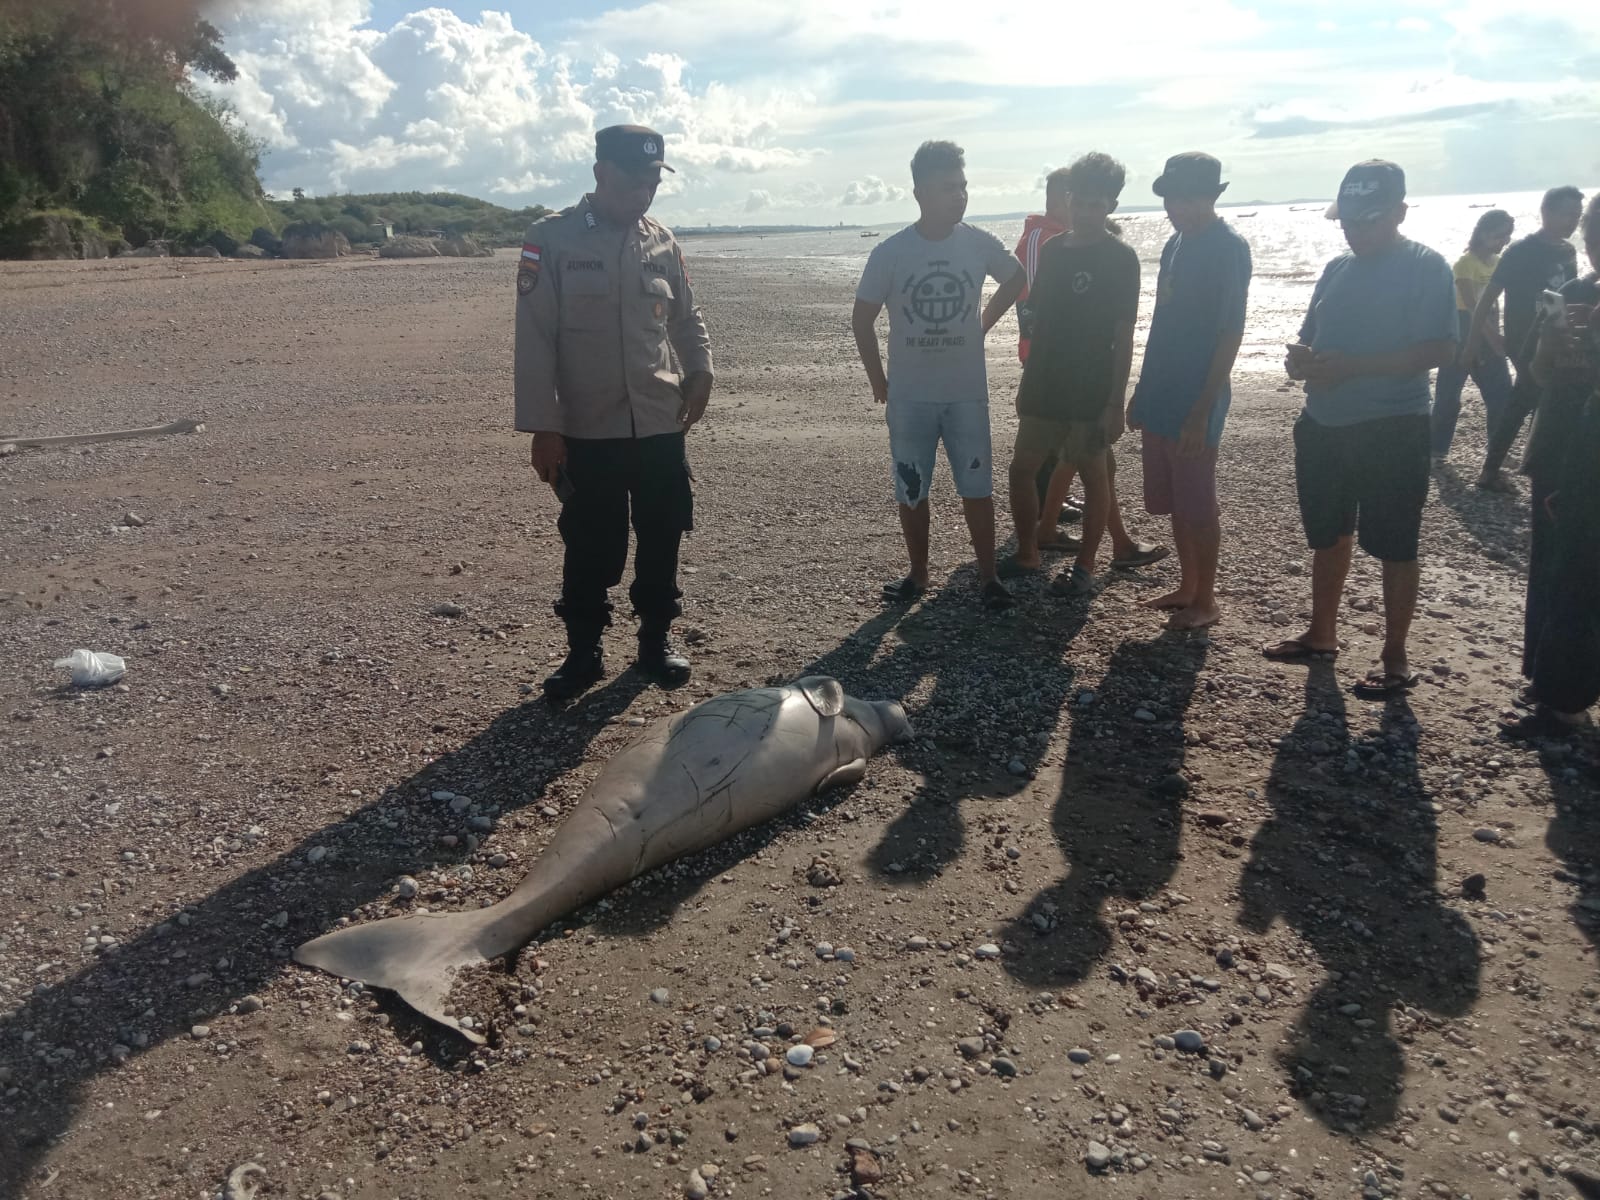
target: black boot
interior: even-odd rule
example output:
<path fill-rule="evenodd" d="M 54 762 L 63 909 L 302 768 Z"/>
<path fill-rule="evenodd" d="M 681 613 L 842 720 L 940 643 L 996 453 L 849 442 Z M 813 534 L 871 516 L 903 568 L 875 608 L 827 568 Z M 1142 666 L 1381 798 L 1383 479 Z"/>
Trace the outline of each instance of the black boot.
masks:
<path fill-rule="evenodd" d="M 639 637 L 639 652 L 636 665 L 640 672 L 666 689 L 678 688 L 689 682 L 692 674 L 691 665 L 683 653 L 672 644 L 669 637 L 670 623 L 646 622 L 641 626 Z"/>
<path fill-rule="evenodd" d="M 554 703 L 563 703 L 576 698 L 605 675 L 603 656 L 598 636 L 592 639 L 569 637 L 569 653 L 560 667 L 542 683 L 545 698 Z"/>

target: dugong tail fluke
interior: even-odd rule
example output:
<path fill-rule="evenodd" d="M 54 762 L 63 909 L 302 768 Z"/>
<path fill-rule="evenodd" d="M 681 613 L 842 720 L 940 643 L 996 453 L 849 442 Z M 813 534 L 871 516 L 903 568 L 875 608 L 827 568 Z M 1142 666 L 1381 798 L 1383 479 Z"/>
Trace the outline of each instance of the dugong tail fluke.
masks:
<path fill-rule="evenodd" d="M 456 973 L 514 952 L 550 923 L 659 865 L 710 846 L 781 813 L 820 789 L 860 779 L 867 759 L 889 742 L 910 737 L 910 725 L 898 703 L 852 700 L 832 678 L 809 677 L 787 687 L 754 689 L 718 696 L 651 727 L 606 764 L 537 862 L 509 896 L 491 907 L 456 914 L 416 914 L 340 930 L 307 942 L 294 952 L 297 962 L 395 992 L 415 1010 L 481 1044 L 482 1037 L 443 1012 Z"/>
<path fill-rule="evenodd" d="M 336 931 L 300 946 L 294 954 L 297 961 L 343 978 L 394 991 L 414 1010 L 480 1044 L 483 1038 L 443 1012 L 452 983 L 459 969 L 493 960 L 497 955 L 485 952 L 492 908 L 462 913 L 410 915 Z"/>

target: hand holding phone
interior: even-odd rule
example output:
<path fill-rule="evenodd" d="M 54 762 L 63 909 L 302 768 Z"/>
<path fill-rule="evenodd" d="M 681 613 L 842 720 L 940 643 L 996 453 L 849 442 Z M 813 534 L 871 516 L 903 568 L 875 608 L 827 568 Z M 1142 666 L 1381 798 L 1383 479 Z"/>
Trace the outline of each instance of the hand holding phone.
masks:
<path fill-rule="evenodd" d="M 576 490 L 562 465 L 554 469 L 551 479 L 551 485 L 559 501 L 565 503 L 572 498 Z"/>

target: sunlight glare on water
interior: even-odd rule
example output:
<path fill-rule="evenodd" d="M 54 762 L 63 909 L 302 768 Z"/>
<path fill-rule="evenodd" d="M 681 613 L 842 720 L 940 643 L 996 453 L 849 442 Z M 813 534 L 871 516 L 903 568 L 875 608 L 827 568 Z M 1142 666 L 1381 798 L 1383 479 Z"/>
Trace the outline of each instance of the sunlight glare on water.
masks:
<path fill-rule="evenodd" d="M 1325 218 L 1326 203 L 1223 208 L 1221 213 L 1251 245 L 1254 268 L 1245 341 L 1239 361 L 1240 371 L 1280 373 L 1284 344 L 1294 340 L 1313 287 L 1325 263 L 1346 249 L 1338 224 Z M 835 229 L 782 234 L 727 234 L 694 237 L 686 247 L 686 254 L 722 259 L 807 260 L 818 268 L 840 276 L 841 304 L 847 304 L 855 278 L 878 239 L 863 237 L 861 229 Z M 1516 237 L 1537 229 L 1541 191 L 1473 196 L 1414 197 L 1402 233 L 1439 251 L 1452 264 L 1465 249 L 1472 227 L 1485 208 L 1501 207 L 1516 217 Z M 1172 230 L 1163 212 L 1119 213 L 1123 238 L 1138 251 L 1143 265 L 1140 341 L 1148 326 L 1161 250 Z M 1023 220 L 973 218 L 972 223 L 992 232 L 1011 248 L 1021 236 Z M 1015 319 L 1009 315 L 995 330 L 996 338 L 1015 337 Z M 899 224 L 869 227 L 883 237 L 896 231 Z"/>

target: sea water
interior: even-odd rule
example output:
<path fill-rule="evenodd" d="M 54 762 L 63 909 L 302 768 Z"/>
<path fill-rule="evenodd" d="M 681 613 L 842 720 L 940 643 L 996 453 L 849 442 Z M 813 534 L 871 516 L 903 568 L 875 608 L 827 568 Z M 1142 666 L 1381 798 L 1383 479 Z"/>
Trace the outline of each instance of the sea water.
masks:
<path fill-rule="evenodd" d="M 1245 335 L 1238 370 L 1281 375 L 1284 344 L 1295 340 L 1315 283 L 1327 261 L 1347 249 L 1338 224 L 1325 217 L 1327 202 L 1223 207 L 1218 211 L 1251 246 L 1254 267 Z M 842 304 L 848 304 L 856 277 L 879 238 L 861 236 L 865 232 L 886 236 L 904 226 L 893 224 L 859 229 L 830 229 L 778 234 L 724 234 L 696 236 L 685 246 L 688 256 L 769 262 L 785 260 L 839 282 Z M 1486 208 L 1504 208 L 1516 218 L 1516 237 L 1538 228 L 1541 192 L 1412 197 L 1402 233 L 1438 251 L 1452 264 L 1465 249 L 1473 226 Z M 1123 238 L 1138 252 L 1143 266 L 1139 345 L 1147 329 L 1161 251 L 1173 229 L 1160 210 L 1116 214 Z M 993 233 L 1011 248 L 1020 238 L 1024 220 L 974 217 L 970 222 Z M 995 330 L 995 338 L 1015 337 L 1015 319 L 1009 315 Z"/>

